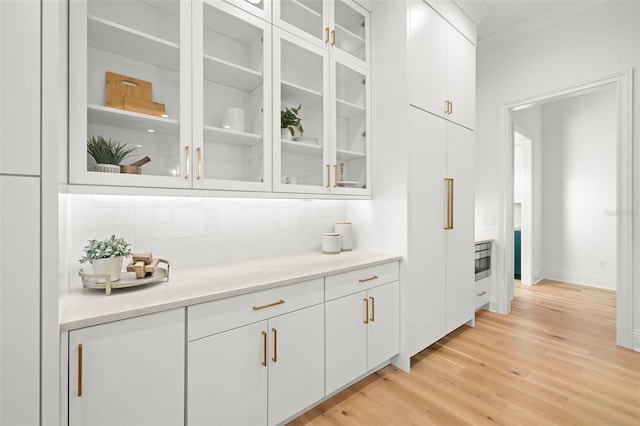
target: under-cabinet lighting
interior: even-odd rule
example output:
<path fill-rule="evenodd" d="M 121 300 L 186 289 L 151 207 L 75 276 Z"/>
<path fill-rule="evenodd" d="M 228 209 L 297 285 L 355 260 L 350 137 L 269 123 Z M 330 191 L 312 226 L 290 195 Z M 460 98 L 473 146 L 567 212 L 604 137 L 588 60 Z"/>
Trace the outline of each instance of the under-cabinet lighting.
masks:
<path fill-rule="evenodd" d="M 144 146 L 140 144 L 136 144 L 136 148 L 140 148 Z"/>
<path fill-rule="evenodd" d="M 148 129 L 147 131 L 150 133 L 154 133 L 156 131 L 153 129 Z"/>
<path fill-rule="evenodd" d="M 228 129 L 232 128 L 231 127 L 230 125 L 224 125 L 223 128 Z"/>
<path fill-rule="evenodd" d="M 161 117 L 166 118 L 168 118 L 168 115 L 166 114 L 161 114 Z"/>

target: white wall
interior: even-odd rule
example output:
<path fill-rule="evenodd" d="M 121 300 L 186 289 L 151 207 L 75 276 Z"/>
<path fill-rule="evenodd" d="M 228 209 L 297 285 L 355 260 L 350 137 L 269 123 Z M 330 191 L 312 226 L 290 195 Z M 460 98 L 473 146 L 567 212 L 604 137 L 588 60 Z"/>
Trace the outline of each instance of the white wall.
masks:
<path fill-rule="evenodd" d="M 485 49 L 481 40 L 478 47 L 477 82 L 477 94 L 476 205 L 477 223 L 491 223 L 498 216 L 499 202 L 497 164 L 498 157 L 497 146 L 498 137 L 497 114 L 499 105 L 546 94 L 573 85 L 634 68 L 640 69 L 640 2 L 622 1 L 610 1 L 586 12 L 546 28 L 542 31 L 519 38 L 495 48 Z M 620 214 L 633 214 L 634 224 L 632 265 L 640 265 L 640 178 L 640 149 L 634 149 L 634 163 L 633 212 L 620 212 Z M 634 344 L 640 348 L 640 267 L 633 270 L 633 292 Z M 639 132 L 640 126 L 640 84 L 634 84 L 634 147 L 640 146 Z M 498 234 L 497 226 L 485 225 L 477 228 L 477 235 L 486 238 L 496 238 Z"/>
<path fill-rule="evenodd" d="M 543 275 L 547 278 L 615 290 L 616 270 L 616 154 L 617 108 L 615 87 L 610 86 L 603 90 L 553 102 L 543 105 L 542 190 L 542 216 L 543 228 L 542 247 Z"/>
<path fill-rule="evenodd" d="M 84 194 L 60 195 L 60 216 L 66 218 L 61 224 L 61 238 L 62 268 L 71 272 L 67 281 L 72 286 L 81 284 L 77 272 L 81 266 L 78 261 L 88 240 L 108 238 L 113 234 L 124 237 L 131 244 L 134 252 L 151 251 L 154 256 L 170 260 L 172 268 L 178 268 L 319 250 L 321 246 L 321 233 L 332 232 L 335 221 L 346 221 L 346 201 L 335 200 L 233 199 L 193 197 L 89 195 Z"/>

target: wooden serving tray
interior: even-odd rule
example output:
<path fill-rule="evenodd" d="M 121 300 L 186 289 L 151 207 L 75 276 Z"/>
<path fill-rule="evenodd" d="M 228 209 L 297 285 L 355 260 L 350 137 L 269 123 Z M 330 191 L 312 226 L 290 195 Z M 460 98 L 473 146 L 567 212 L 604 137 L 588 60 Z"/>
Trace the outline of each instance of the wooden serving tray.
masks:
<path fill-rule="evenodd" d="M 111 294 L 111 290 L 117 288 L 122 288 L 131 287 L 165 281 L 169 282 L 169 262 L 163 259 L 158 260 L 166 265 L 166 268 L 162 267 L 156 267 L 153 273 L 149 276 L 139 279 L 134 272 L 122 272 L 120 280 L 111 282 L 109 274 L 103 275 L 98 275 L 86 272 L 82 268 L 78 273 L 82 280 L 83 288 L 104 289 L 107 296 Z M 106 282 L 99 283 L 97 279 L 104 279 Z"/>

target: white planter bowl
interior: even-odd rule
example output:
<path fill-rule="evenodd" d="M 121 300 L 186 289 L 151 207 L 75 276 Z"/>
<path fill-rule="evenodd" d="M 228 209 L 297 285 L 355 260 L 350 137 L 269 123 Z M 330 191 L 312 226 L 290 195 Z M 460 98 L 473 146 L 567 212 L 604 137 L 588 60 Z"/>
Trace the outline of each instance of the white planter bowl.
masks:
<path fill-rule="evenodd" d="M 120 166 L 118 165 L 104 164 L 96 164 L 96 171 L 98 172 L 113 173 L 120 173 Z"/>
<path fill-rule="evenodd" d="M 121 274 L 123 261 L 123 257 L 117 257 L 111 258 L 95 259 L 91 261 L 93 268 L 93 273 L 96 275 L 110 275 L 110 281 L 112 282 L 117 281 L 121 279 Z M 106 279 L 102 278 L 98 278 L 95 282 L 101 283 L 105 283 Z"/>

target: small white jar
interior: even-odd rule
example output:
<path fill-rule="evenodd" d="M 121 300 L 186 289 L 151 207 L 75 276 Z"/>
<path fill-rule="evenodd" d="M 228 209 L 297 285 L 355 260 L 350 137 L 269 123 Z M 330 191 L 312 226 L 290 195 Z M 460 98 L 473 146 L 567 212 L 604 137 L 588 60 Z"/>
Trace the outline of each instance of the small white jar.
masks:
<path fill-rule="evenodd" d="M 228 107 L 223 110 L 221 124 L 223 128 L 232 130 L 240 132 L 244 132 L 245 122 L 245 117 L 244 110 L 240 108 L 234 107 Z"/>
<path fill-rule="evenodd" d="M 351 222 L 336 222 L 334 228 L 335 232 L 341 234 L 341 251 L 351 251 L 353 247 L 352 232 L 352 227 Z"/>
<path fill-rule="evenodd" d="M 341 251 L 341 238 L 340 234 L 336 233 L 324 233 L 322 236 L 322 253 L 327 254 L 339 254 Z"/>

